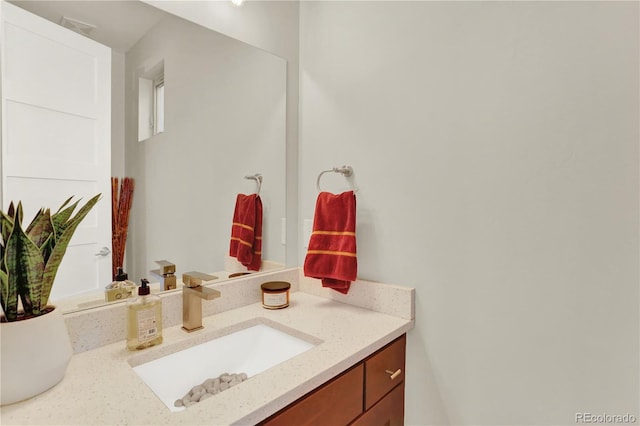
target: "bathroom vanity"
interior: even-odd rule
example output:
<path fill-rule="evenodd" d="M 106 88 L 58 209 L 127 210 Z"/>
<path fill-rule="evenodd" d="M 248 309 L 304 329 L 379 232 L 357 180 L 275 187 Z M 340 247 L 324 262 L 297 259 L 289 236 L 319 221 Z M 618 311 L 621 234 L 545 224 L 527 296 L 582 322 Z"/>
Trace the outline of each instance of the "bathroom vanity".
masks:
<path fill-rule="evenodd" d="M 400 426 L 404 424 L 404 382 L 406 335 L 403 335 L 346 371 L 259 424 L 264 426 L 313 425 L 324 424 L 329 425 L 379 425 Z"/>
<path fill-rule="evenodd" d="M 64 380 L 52 389 L 29 400 L 1 407 L 2 424 L 221 424 L 263 424 L 267 425 L 317 423 L 318 416 L 332 424 L 349 424 L 366 425 L 384 418 L 390 425 L 402 423 L 404 388 L 404 356 L 406 334 L 414 325 L 414 289 L 364 281 L 355 281 L 349 294 L 343 295 L 322 289 L 319 281 L 303 277 L 298 267 L 212 285 L 221 292 L 221 297 L 203 304 L 203 329 L 192 333 L 181 331 L 180 303 L 182 295 L 178 292 L 162 295 L 163 299 L 164 342 L 155 347 L 136 352 L 126 350 L 122 331 L 113 331 L 124 324 L 116 322 L 118 305 L 71 314 L 67 320 L 75 352 Z M 134 365 L 169 354 L 234 332 L 256 323 L 264 323 L 312 343 L 312 348 L 253 376 L 237 385 L 179 412 L 171 412 L 134 371 Z M 291 281 L 290 307 L 278 310 L 264 309 L 261 304 L 260 284 L 272 280 Z"/>

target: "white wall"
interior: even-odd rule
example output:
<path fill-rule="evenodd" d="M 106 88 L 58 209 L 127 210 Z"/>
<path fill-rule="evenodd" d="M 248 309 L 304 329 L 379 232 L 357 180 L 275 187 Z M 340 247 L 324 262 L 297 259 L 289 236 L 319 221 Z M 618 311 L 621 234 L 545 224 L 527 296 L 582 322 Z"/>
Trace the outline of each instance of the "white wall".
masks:
<path fill-rule="evenodd" d="M 317 172 L 336 165 L 352 164 L 357 184 L 359 277 L 411 286 L 417 288 L 417 327 L 408 336 L 406 424 L 575 424 L 575 412 L 634 414 L 639 420 L 638 211 L 638 97 L 638 2 L 301 2 L 300 47 L 300 219 L 312 218 Z M 338 192 L 345 187 L 339 175 L 322 181 L 324 188 Z"/>
<path fill-rule="evenodd" d="M 166 259 L 175 263 L 179 273 L 191 270 L 210 272 L 224 269 L 223 260 L 228 252 L 230 231 L 236 194 L 256 192 L 255 182 L 243 179 L 246 174 L 262 173 L 264 177 L 261 193 L 264 208 L 263 235 L 263 259 L 284 263 L 284 248 L 280 241 L 280 218 L 285 215 L 285 130 L 286 64 L 282 59 L 231 38 L 176 17 L 168 16 L 144 36 L 126 55 L 127 121 L 126 173 L 137 180 L 128 241 L 127 266 L 131 277 L 145 277 L 148 271 L 157 267 L 155 260 Z M 137 112 L 138 78 L 162 62 L 164 66 L 165 98 L 165 132 L 142 142 L 137 142 Z"/>

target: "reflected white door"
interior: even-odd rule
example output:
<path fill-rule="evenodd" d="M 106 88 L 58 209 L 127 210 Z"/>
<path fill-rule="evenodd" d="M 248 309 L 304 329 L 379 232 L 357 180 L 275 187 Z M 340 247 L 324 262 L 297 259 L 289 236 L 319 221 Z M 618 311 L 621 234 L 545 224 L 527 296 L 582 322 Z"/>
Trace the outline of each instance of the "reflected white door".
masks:
<path fill-rule="evenodd" d="M 8 3 L 2 1 L 0 5 L 2 53 L 2 143 L 1 176 L 2 206 L 5 211 L 11 200 L 21 200 L 25 211 L 24 220 L 26 227 L 40 207 L 49 207 L 54 211 L 69 197 L 82 198 L 81 205 L 97 193 L 102 193 L 102 198 L 78 228 L 68 248 L 54 283 L 51 300 L 87 293 L 102 288 L 111 281 L 111 203 L 110 168 L 110 107 L 111 49 Z"/>

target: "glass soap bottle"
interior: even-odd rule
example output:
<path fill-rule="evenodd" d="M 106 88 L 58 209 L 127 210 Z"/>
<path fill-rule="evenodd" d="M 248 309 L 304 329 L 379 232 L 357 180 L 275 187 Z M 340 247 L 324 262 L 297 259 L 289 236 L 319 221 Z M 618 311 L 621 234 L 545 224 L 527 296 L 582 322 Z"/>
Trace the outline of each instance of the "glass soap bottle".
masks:
<path fill-rule="evenodd" d="M 141 279 L 141 285 L 138 289 L 138 297 L 127 300 L 127 348 L 130 350 L 138 350 L 153 346 L 162 343 L 162 302 L 159 296 L 151 294 L 149 288 L 147 279 Z"/>
<path fill-rule="evenodd" d="M 116 275 L 115 281 L 105 287 L 105 300 L 108 302 L 120 300 L 135 296 L 136 284 L 128 279 L 128 275 L 124 272 L 122 267 L 118 267 L 118 271 Z"/>

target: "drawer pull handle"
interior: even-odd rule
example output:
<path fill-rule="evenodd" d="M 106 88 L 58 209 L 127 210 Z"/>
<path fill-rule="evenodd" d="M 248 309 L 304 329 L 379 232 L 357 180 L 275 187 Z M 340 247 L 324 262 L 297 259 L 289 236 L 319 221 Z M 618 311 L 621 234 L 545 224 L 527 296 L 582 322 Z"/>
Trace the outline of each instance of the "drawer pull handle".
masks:
<path fill-rule="evenodd" d="M 390 374 L 390 379 L 393 380 L 399 376 L 402 372 L 402 370 L 400 369 L 398 369 L 394 372 L 389 370 L 386 370 L 384 371 L 388 374 Z"/>

